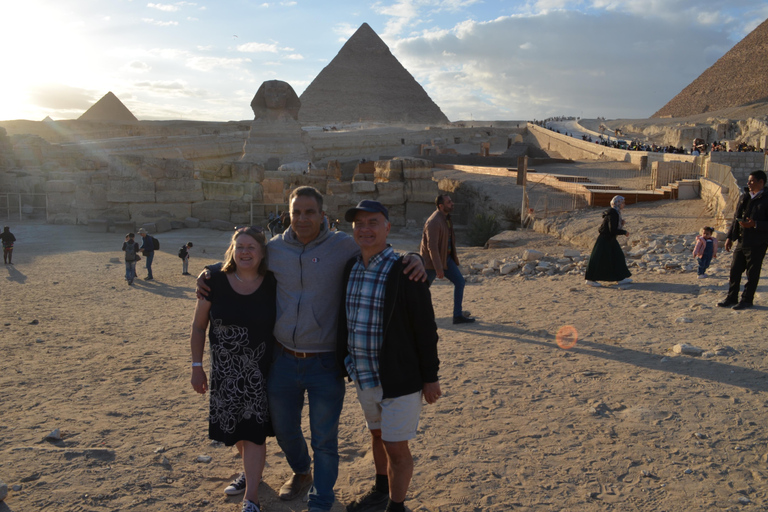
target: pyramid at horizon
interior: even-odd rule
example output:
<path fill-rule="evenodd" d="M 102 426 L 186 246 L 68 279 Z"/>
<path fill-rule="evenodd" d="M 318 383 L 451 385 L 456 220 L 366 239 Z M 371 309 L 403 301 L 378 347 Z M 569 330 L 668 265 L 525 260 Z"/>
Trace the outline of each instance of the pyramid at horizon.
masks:
<path fill-rule="evenodd" d="M 137 119 L 123 103 L 110 91 L 92 106 L 83 114 L 77 119 L 88 121 L 119 121 L 123 122 L 130 121 L 137 121 Z"/>
<path fill-rule="evenodd" d="M 435 124 L 448 124 L 449 120 L 421 86 L 392 54 L 387 46 L 367 23 L 363 23 L 344 45 L 333 60 L 321 71 L 300 97 L 299 122 L 304 123 L 326 124 L 338 122 L 349 122 L 368 121 L 394 123 Z"/>
<path fill-rule="evenodd" d="M 732 107 L 737 107 L 761 101 L 768 101 L 768 20 L 766 20 L 737 44 L 714 64 L 651 117 L 660 117 L 664 116 L 681 117 L 690 116 Z"/>

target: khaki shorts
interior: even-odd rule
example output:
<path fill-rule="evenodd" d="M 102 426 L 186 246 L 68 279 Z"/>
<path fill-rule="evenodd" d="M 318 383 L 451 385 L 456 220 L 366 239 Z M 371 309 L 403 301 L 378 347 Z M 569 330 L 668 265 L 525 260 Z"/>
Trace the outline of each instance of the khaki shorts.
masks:
<path fill-rule="evenodd" d="M 366 421 L 369 430 L 382 429 L 382 440 L 390 442 L 408 441 L 416 436 L 422 404 L 422 391 L 390 399 L 382 399 L 383 391 L 381 386 L 362 390 L 356 382 L 356 390 Z"/>

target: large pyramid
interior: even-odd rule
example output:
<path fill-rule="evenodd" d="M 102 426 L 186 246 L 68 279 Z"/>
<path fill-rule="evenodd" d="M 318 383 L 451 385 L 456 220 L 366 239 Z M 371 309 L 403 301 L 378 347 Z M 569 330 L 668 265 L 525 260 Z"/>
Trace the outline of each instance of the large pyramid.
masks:
<path fill-rule="evenodd" d="M 94 121 L 117 121 L 121 122 L 132 121 L 137 121 L 137 119 L 128 109 L 112 92 L 109 92 L 93 105 L 83 114 L 77 120 Z"/>
<path fill-rule="evenodd" d="M 655 114 L 651 117 L 660 117 L 664 116 L 681 117 L 700 114 L 731 107 L 736 107 L 755 102 L 768 100 L 768 19 L 749 34 Z"/>
<path fill-rule="evenodd" d="M 344 45 L 336 56 L 319 74 L 300 97 L 299 122 L 304 123 L 326 124 L 340 122 L 371 121 L 393 123 L 445 124 L 450 122 L 422 87 L 392 54 L 387 46 L 368 24 L 363 23 Z"/>

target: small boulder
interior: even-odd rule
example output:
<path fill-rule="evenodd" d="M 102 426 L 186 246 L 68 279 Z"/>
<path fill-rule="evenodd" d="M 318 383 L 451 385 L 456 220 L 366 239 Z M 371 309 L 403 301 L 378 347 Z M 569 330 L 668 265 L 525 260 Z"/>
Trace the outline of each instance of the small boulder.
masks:
<path fill-rule="evenodd" d="M 685 343 L 681 343 L 674 346 L 673 349 L 673 353 L 697 356 L 703 355 L 704 349 Z"/>
<path fill-rule="evenodd" d="M 546 255 L 542 252 L 531 249 L 526 249 L 523 254 L 523 260 L 528 261 L 532 261 L 539 260 Z"/>

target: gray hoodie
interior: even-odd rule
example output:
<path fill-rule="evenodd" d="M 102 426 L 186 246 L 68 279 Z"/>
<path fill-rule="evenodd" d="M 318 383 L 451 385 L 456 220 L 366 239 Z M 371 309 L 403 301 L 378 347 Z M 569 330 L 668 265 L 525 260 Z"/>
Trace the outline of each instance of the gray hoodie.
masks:
<path fill-rule="evenodd" d="M 337 323 L 343 288 L 343 273 L 346 262 L 361 252 L 352 237 L 342 232 L 330 232 L 324 222 L 318 237 L 306 245 L 298 241 L 291 227 L 267 243 L 268 267 L 275 275 L 277 282 L 277 316 L 274 332 L 276 339 L 285 347 L 301 352 L 334 352 L 336 347 Z"/>

